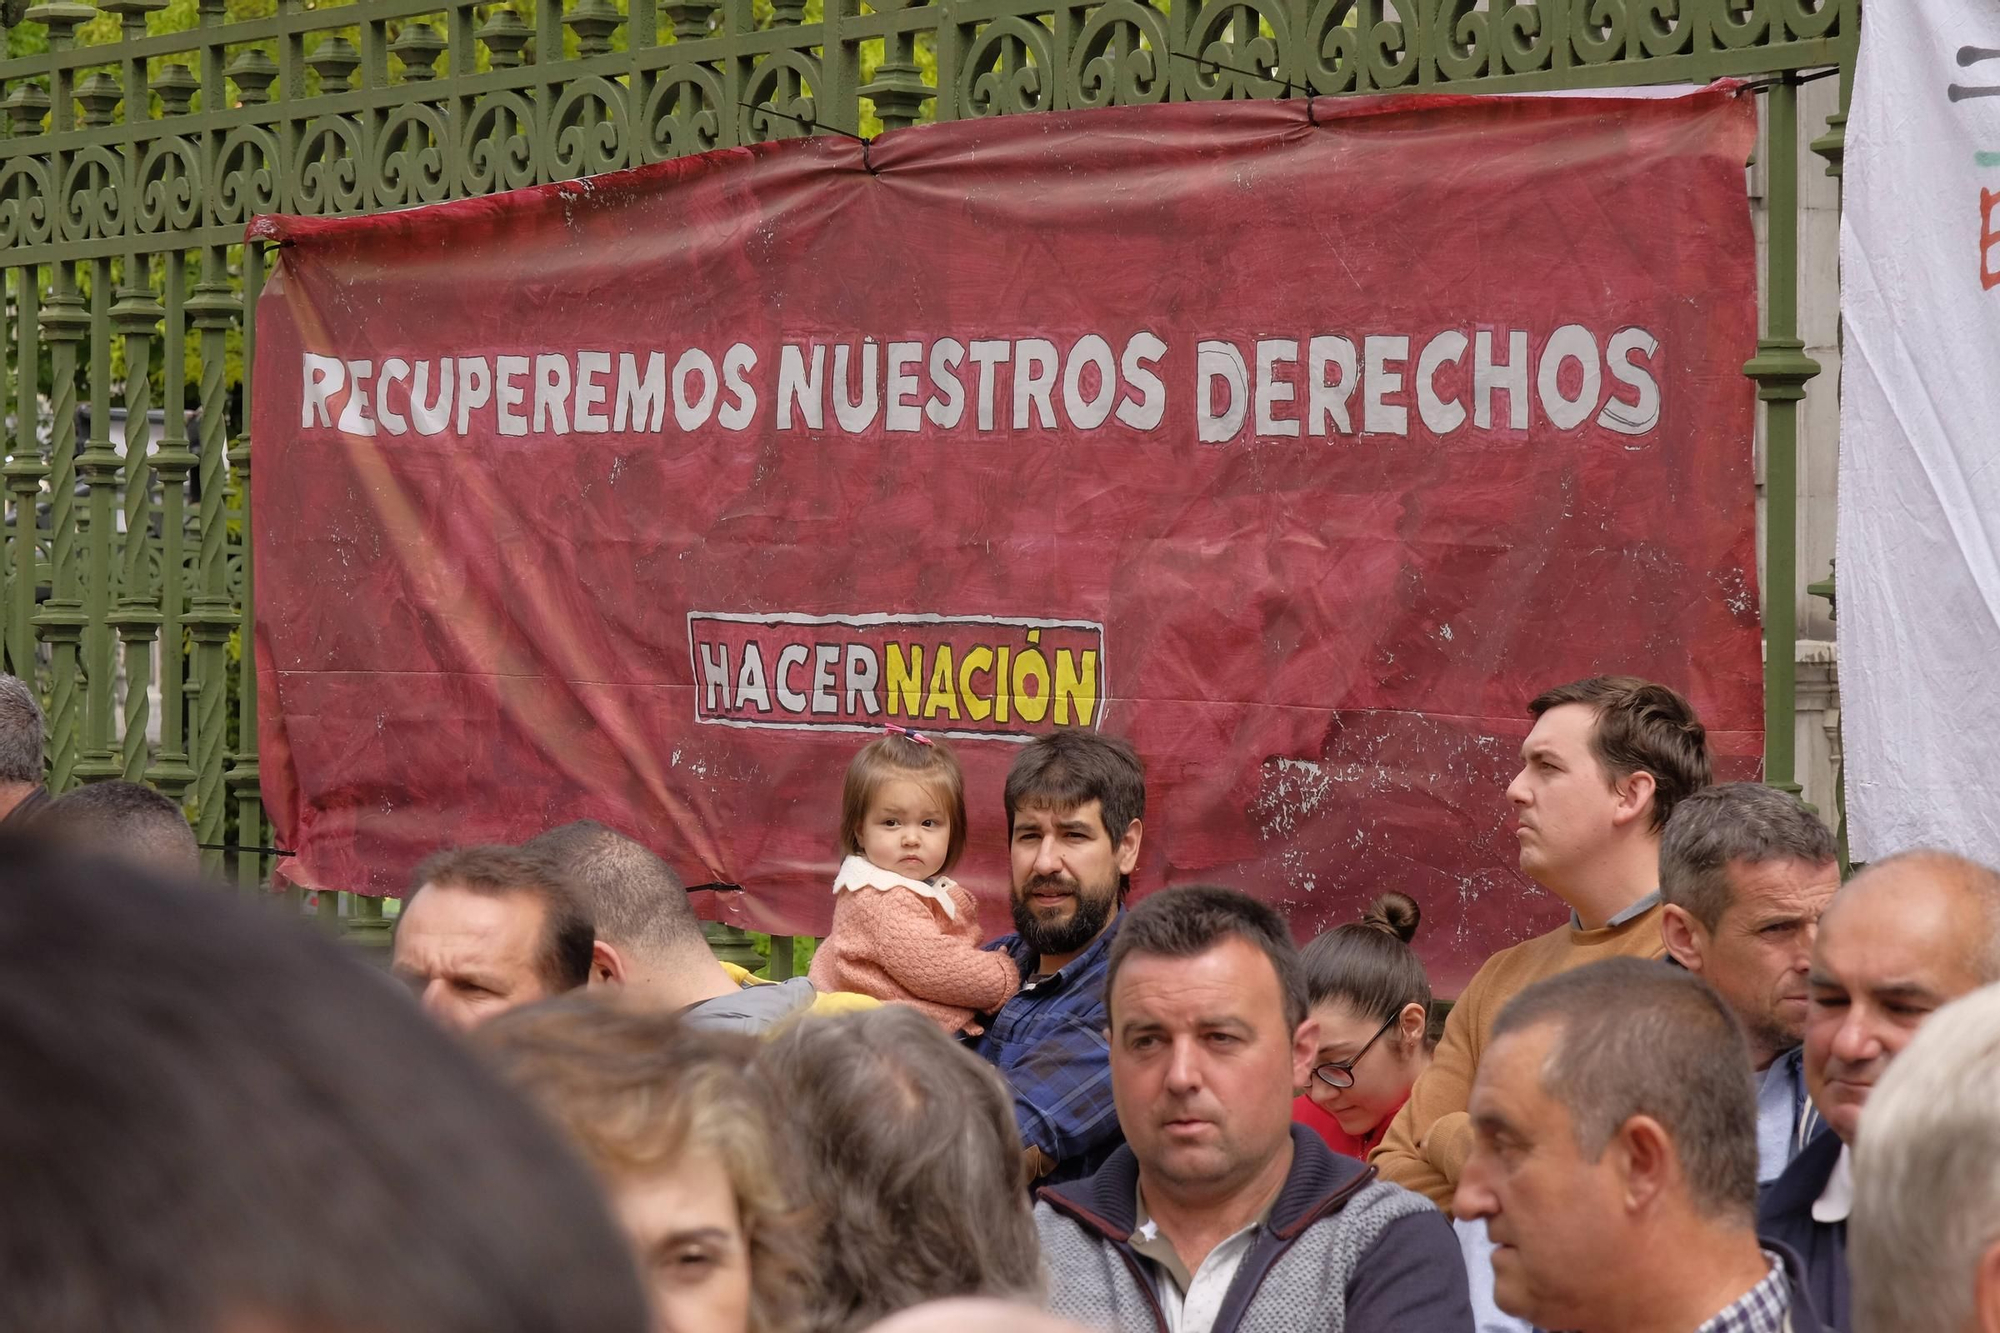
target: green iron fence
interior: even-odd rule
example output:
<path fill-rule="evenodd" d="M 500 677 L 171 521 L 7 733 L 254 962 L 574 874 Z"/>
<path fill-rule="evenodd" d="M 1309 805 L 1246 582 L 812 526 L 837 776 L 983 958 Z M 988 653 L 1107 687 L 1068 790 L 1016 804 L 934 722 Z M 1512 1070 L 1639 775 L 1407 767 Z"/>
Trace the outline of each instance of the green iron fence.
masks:
<path fill-rule="evenodd" d="M 1798 175 L 1798 84 L 1814 70 L 1851 78 L 1860 0 L 948 0 L 930 5 L 876 0 L 522 0 L 510 7 L 420 0 L 107 0 L 4 3 L 8 57 L 0 62 L 0 266 L 5 276 L 5 512 L 0 644 L 6 670 L 40 682 L 50 713 L 53 787 L 115 777 L 147 780 L 186 803 L 211 860 L 249 890 L 265 879 L 269 833 L 259 802 L 254 680 L 245 660 L 255 579 L 248 545 L 249 511 L 248 367 L 267 257 L 240 241 L 253 213 L 357 214 L 489 193 L 816 129 L 862 134 L 933 120 L 1132 103 L 1397 91 L 1540 91 L 1767 77 L 1765 335 L 1748 367 L 1766 408 L 1767 780 L 1796 789 L 1793 749 L 1797 406 L 1817 368 L 1798 337 Z M 1836 113 L 1813 148 L 1838 172 L 1843 117 Z M 346 905 L 363 929 L 381 918 L 373 901 Z"/>

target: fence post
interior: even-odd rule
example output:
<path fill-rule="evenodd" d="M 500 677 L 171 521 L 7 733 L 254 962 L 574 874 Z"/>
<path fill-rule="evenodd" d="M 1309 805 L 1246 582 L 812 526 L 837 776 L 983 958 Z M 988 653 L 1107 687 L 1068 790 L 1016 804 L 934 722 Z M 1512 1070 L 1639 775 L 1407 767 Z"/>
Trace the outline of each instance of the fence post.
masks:
<path fill-rule="evenodd" d="M 186 662 L 184 645 L 186 484 L 199 459 L 188 449 L 185 406 L 186 268 L 184 253 L 177 250 L 165 254 L 165 335 L 163 365 L 163 405 L 165 420 L 160 451 L 152 461 L 162 481 L 161 638 L 161 742 L 146 779 L 184 806 L 195 774 L 190 766 L 185 731 Z"/>
<path fill-rule="evenodd" d="M 1805 384 L 1821 370 L 1797 335 L 1798 199 L 1797 84 L 1789 72 L 1770 88 L 1765 106 L 1765 158 L 1767 173 L 1767 264 L 1764 337 L 1759 339 L 1757 355 L 1745 364 L 1745 373 L 1755 380 L 1766 411 L 1766 523 L 1764 596 L 1765 660 L 1765 782 L 1796 795 L 1802 790 L 1795 773 L 1795 717 L 1797 565 L 1797 416 Z"/>
<path fill-rule="evenodd" d="M 200 437 L 198 459 L 200 506 L 197 590 L 187 618 L 195 647 L 195 706 L 191 731 L 195 776 L 196 832 L 202 844 L 220 844 L 226 828 L 224 788 L 228 723 L 227 644 L 238 617 L 228 595 L 226 565 L 227 410 L 224 375 L 226 335 L 240 305 L 226 279 L 226 248 L 214 245 L 202 247 L 201 276 L 187 305 L 200 334 L 202 359 L 199 406 Z M 222 867 L 222 852 L 211 849 L 204 852 L 204 866 L 214 873 Z"/>

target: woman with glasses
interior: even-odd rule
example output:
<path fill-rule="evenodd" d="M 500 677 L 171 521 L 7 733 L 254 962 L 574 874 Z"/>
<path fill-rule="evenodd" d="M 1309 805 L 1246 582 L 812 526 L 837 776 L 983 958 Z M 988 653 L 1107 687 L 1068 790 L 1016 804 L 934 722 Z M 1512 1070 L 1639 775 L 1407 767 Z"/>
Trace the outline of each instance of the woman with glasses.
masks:
<path fill-rule="evenodd" d="M 1391 891 L 1378 897 L 1359 920 L 1320 934 L 1301 952 L 1312 1015 L 1320 1024 L 1319 1047 L 1307 1089 L 1295 1102 L 1294 1120 L 1314 1129 L 1337 1151 L 1364 1160 L 1409 1095 L 1410 1088 L 1429 1062 L 1428 1014 L 1431 992 L 1424 968 L 1410 945 L 1421 916 L 1418 904 L 1406 894 Z"/>

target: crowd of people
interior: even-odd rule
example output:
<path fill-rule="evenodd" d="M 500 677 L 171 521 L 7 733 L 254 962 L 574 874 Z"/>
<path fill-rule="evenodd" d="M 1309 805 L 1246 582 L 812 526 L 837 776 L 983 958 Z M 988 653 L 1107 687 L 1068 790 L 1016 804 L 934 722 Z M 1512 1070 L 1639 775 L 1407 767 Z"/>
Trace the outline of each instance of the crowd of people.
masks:
<path fill-rule="evenodd" d="M 42 787 L 42 714 L 28 686 L 0 677 L 0 1043 L 0 1326 L 65 1333 L 114 1328 L 269 1333 L 538 1330 L 812 1333 L 1102 1330 L 1108 1333 L 1508 1333 L 2000 1333 L 2000 873 L 1942 849 L 1909 849 L 1842 880 L 1833 832 L 1792 795 L 1753 783 L 1715 783 L 1702 722 L 1674 690 L 1628 677 L 1594 677 L 1536 697 L 1511 802 L 1522 871 L 1569 908 L 1568 923 L 1489 958 L 1439 1023 L 1415 940 L 1425 913 L 1390 884 L 1352 921 L 1299 946 L 1279 913 L 1241 888 L 1191 883 L 1130 897 L 1145 838 L 1144 768 L 1131 746 L 1096 732 L 1058 731 L 1022 746 L 1004 786 L 1012 932 L 988 939 L 975 896 L 949 878 L 965 841 L 965 784 L 947 744 L 893 728 L 854 758 L 839 814 L 834 924 L 807 977 L 772 982 L 714 958 L 674 868 L 632 836 L 580 820 L 511 846 L 448 849 L 415 871 L 396 925 L 389 980 L 299 923 L 203 893 L 180 810 L 140 785 L 104 782 L 51 800 Z"/>

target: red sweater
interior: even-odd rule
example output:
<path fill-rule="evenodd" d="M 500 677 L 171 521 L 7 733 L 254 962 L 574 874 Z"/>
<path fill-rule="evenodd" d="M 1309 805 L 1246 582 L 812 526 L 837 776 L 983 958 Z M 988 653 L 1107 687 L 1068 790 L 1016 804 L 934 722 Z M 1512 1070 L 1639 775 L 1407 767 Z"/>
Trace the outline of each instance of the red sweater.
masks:
<path fill-rule="evenodd" d="M 1322 1110 L 1305 1094 L 1294 1099 L 1293 1122 L 1313 1129 L 1335 1152 L 1365 1161 L 1370 1150 L 1379 1142 L 1401 1104 L 1394 1108 L 1366 1135 L 1358 1137 L 1347 1133 L 1333 1116 Z"/>

